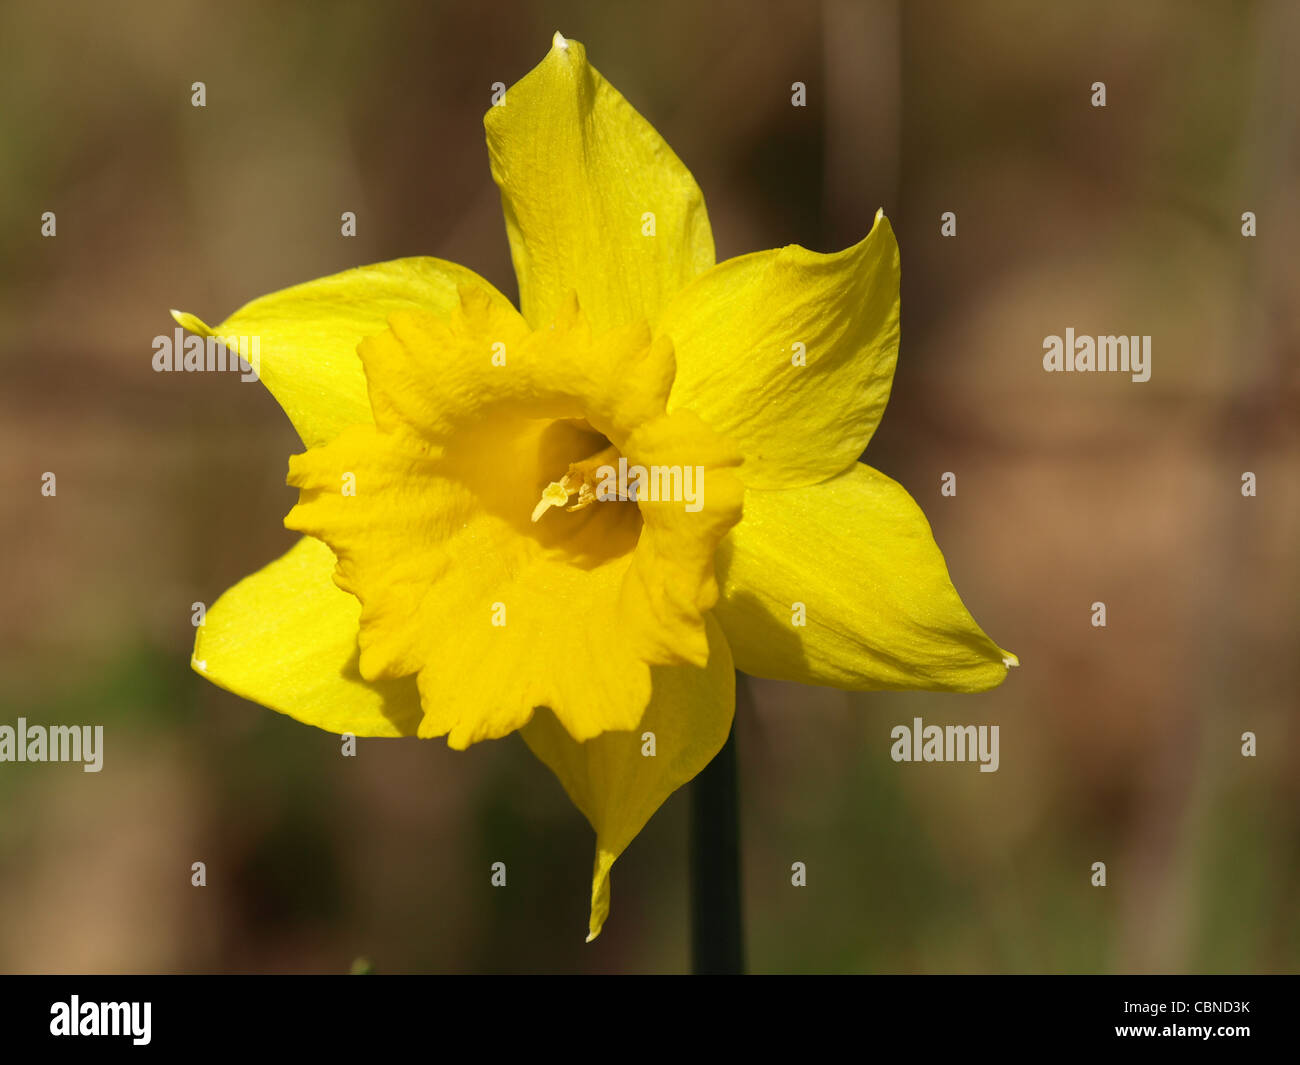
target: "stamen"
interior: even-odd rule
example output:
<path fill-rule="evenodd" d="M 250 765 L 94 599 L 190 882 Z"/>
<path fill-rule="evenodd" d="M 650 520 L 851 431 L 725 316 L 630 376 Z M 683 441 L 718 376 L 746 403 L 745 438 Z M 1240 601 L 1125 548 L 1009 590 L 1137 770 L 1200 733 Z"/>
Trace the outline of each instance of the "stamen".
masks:
<path fill-rule="evenodd" d="M 574 511 L 583 509 L 596 501 L 596 496 L 593 488 L 590 483 L 584 480 L 579 489 L 577 502 L 571 505 L 566 507 L 566 511 Z"/>
<path fill-rule="evenodd" d="M 535 524 L 550 508 L 562 506 L 569 512 L 585 509 L 597 500 L 594 486 L 601 466 L 613 464 L 618 459 L 618 451 L 612 444 L 582 461 L 571 464 L 563 480 L 559 482 L 552 482 L 543 490 L 542 497 L 533 510 L 531 519 Z M 578 498 L 572 505 L 568 504 L 568 498 L 577 492 Z"/>

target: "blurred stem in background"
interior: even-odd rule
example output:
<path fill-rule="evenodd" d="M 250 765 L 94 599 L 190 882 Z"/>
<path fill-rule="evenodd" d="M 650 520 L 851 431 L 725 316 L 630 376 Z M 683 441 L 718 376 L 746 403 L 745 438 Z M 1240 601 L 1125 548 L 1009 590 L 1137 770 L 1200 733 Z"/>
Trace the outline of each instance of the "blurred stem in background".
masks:
<path fill-rule="evenodd" d="M 740 860 L 738 780 L 736 745 L 736 720 L 721 751 L 691 784 L 691 869 L 692 967 L 695 974 L 739 974 L 744 972 L 744 948 Z M 736 717 L 751 707 L 751 696 L 746 677 L 736 674 Z"/>

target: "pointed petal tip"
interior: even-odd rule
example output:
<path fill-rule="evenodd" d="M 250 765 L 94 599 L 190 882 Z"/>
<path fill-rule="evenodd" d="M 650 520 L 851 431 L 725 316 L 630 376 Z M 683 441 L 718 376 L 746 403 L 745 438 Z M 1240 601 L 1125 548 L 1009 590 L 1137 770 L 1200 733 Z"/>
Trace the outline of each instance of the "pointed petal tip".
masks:
<path fill-rule="evenodd" d="M 1020 665 L 1018 656 L 1010 652 L 1004 652 L 1002 662 L 1008 671 Z"/>
<path fill-rule="evenodd" d="M 169 312 L 172 318 L 184 329 L 201 336 L 208 336 L 213 335 L 212 329 L 195 315 L 174 309 L 170 309 Z"/>
<path fill-rule="evenodd" d="M 590 912 L 589 917 L 589 932 L 585 942 L 591 943 L 600 935 L 610 911 L 610 869 L 617 855 L 603 849 L 598 845 L 593 871 L 593 880 Z"/>
<path fill-rule="evenodd" d="M 603 904 L 598 900 L 601 894 L 608 891 L 608 871 L 604 875 L 604 887 L 593 890 L 592 908 L 589 919 L 589 930 L 585 940 L 586 943 L 592 943 L 600 936 L 608 913 L 608 897 L 606 893 Z"/>
<path fill-rule="evenodd" d="M 606 919 L 608 915 L 608 897 L 606 897 L 602 908 L 593 908 L 589 922 L 589 930 L 585 940 L 586 943 L 592 943 L 600 936 Z M 607 892 L 608 879 L 605 883 Z M 596 904 L 593 899 L 593 907 Z"/>
<path fill-rule="evenodd" d="M 553 34 L 552 49 L 559 51 L 567 51 L 569 47 L 569 42 L 558 30 Z"/>

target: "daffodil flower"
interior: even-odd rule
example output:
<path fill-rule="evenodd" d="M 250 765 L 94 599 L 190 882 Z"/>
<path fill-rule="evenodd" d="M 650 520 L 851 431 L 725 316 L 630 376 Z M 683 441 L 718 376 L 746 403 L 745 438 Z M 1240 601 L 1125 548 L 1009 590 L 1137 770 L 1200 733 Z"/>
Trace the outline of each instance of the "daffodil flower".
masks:
<path fill-rule="evenodd" d="M 327 731 L 374 737 L 445 737 L 453 749 L 520 731 L 597 832 L 588 938 L 597 936 L 609 912 L 609 868 L 666 798 L 709 763 L 730 733 L 736 672 L 848 689 L 983 690 L 999 684 L 1015 659 L 988 639 L 960 602 L 922 512 L 900 485 L 858 460 L 881 418 L 891 386 L 899 335 L 899 262 L 896 241 L 882 213 L 862 242 L 832 255 L 792 246 L 718 262 L 702 195 L 691 174 L 647 121 L 588 63 L 583 45 L 556 35 L 548 56 L 485 115 L 492 174 L 500 188 L 521 308 L 468 269 L 429 257 L 362 267 L 256 299 L 215 327 L 177 312 L 188 330 L 217 338 L 260 338 L 260 375 L 308 449 L 290 459 L 288 481 L 300 494 L 284 525 L 305 535 L 289 552 L 221 595 L 197 633 L 194 667 L 223 688 Z M 622 459 L 640 466 L 701 470 L 698 510 L 668 498 L 595 499 L 596 473 Z"/>

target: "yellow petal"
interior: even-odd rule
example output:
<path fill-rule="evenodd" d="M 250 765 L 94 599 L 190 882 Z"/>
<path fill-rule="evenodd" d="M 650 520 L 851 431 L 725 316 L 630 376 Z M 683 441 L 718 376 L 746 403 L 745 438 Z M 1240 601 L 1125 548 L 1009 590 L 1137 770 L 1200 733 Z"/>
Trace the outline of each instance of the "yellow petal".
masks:
<path fill-rule="evenodd" d="M 355 349 L 363 339 L 386 329 L 388 316 L 398 310 L 420 309 L 444 317 L 458 302 L 458 285 L 473 284 L 507 307 L 508 301 L 469 269 L 433 258 L 410 258 L 351 269 L 252 300 L 214 328 L 192 315 L 173 311 L 173 317 L 190 332 L 229 340 L 227 346 L 251 362 L 308 447 L 326 443 L 348 425 L 372 422 L 363 371 Z"/>
<path fill-rule="evenodd" d="M 361 599 L 360 670 L 366 679 L 417 673 L 425 713 L 419 735 L 445 736 L 457 748 L 507 734 L 527 722 L 536 706 L 549 706 L 576 740 L 637 725 L 650 697 L 650 666 L 708 660 L 704 615 L 717 599 L 714 557 L 718 543 L 739 518 L 744 490 L 731 468 L 740 456 L 692 413 L 664 413 L 671 376 L 671 349 L 652 342 L 644 324 L 593 338 L 573 305 L 548 329 L 520 334 L 524 324 L 470 289 L 446 321 L 415 313 L 394 314 L 390 329 L 360 345 L 377 424 L 351 427 L 328 444 L 291 458 L 289 482 L 301 490 L 285 526 L 324 539 L 339 557 L 335 582 Z M 693 511 L 682 501 L 594 501 L 577 512 L 539 513 L 537 505 L 567 471 L 614 446 L 634 465 L 700 464 L 705 494 Z M 497 337 L 504 343 L 503 364 L 492 361 Z"/>
<path fill-rule="evenodd" d="M 653 694 L 642 721 L 632 732 L 609 732 L 580 744 L 574 740 L 549 711 L 541 708 L 522 732 L 531 750 L 557 775 L 567 794 L 592 824 L 597 836 L 588 942 L 598 935 L 610 909 L 610 868 L 669 795 L 700 772 L 723 747 L 731 726 L 735 699 L 735 677 L 731 655 L 719 625 L 710 617 L 708 625 L 709 658 L 706 667 L 678 666 L 656 667 L 653 671 Z M 654 756 L 647 756 L 649 738 L 645 733 L 653 733 Z"/>
<path fill-rule="evenodd" d="M 746 491 L 743 520 L 729 535 L 718 552 L 718 573 L 724 595 L 714 612 L 725 630 L 739 669 L 757 676 L 857 690 L 900 689 L 979 691 L 999 685 L 1016 658 L 989 640 L 961 603 L 923 513 L 901 486 L 872 468 L 859 464 L 832 480 L 809 488 Z M 803 605 L 807 625 L 795 624 L 799 604 Z"/>
<path fill-rule="evenodd" d="M 859 458 L 878 425 L 889 396 L 899 342 L 899 255 L 893 231 L 881 213 L 871 231 L 859 244 L 832 255 L 819 254 L 794 245 L 724 261 L 674 297 L 655 328 L 673 341 L 678 368 L 668 408 L 690 408 L 739 447 L 746 458 L 741 474 L 747 486 L 761 488 L 792 487 L 817 483 L 846 469 Z"/>
<path fill-rule="evenodd" d="M 536 418 L 586 418 L 592 427 L 620 446 L 634 426 L 664 413 L 674 370 L 672 348 L 665 341 L 653 345 L 647 325 L 631 323 L 597 337 L 571 291 L 553 322 L 533 333 L 509 303 L 496 300 L 495 293 L 465 285 L 454 308 L 442 316 L 409 311 L 393 315 L 389 326 L 359 347 L 378 428 L 384 432 L 412 434 L 439 446 L 453 442 L 491 413 L 501 411 Z"/>
<path fill-rule="evenodd" d="M 647 422 L 627 439 L 626 454 L 648 469 L 670 468 L 698 470 L 697 504 L 687 505 L 675 500 L 642 500 L 638 506 L 645 525 L 620 595 L 625 641 L 640 637 L 634 645 L 649 661 L 663 663 L 685 660 L 702 666 L 709 654 L 703 614 L 714 607 L 719 595 L 715 569 L 717 549 L 725 535 L 741 518 L 745 488 L 733 469 L 740 457 L 730 442 L 718 436 L 690 411 L 680 411 Z"/>
<path fill-rule="evenodd" d="M 327 446 L 293 457 L 291 479 L 301 490 L 300 501 L 286 519 L 286 526 L 324 538 L 339 554 L 336 582 L 361 599 L 361 672 L 368 678 L 416 673 L 426 715 L 419 731 L 425 737 L 445 735 L 454 748 L 506 735 L 526 722 L 537 704 L 555 704 L 569 728 L 589 736 L 611 727 L 631 728 L 639 718 L 650 694 L 649 668 L 620 637 L 617 600 L 636 535 L 635 517 L 624 506 L 595 508 L 574 517 L 592 542 L 609 544 L 584 566 L 570 564 L 562 550 L 548 551 L 527 536 L 528 511 L 511 516 L 486 503 L 473 489 L 494 475 L 515 501 L 515 512 L 532 505 L 532 485 L 511 474 L 528 470 L 526 451 L 540 449 L 535 436 L 527 440 L 515 433 L 456 454 L 452 460 L 416 455 L 397 438 L 368 427 L 352 427 Z M 347 472 L 356 477 L 356 497 L 341 495 L 338 485 Z M 547 522 L 536 524 L 540 535 L 554 531 Z"/>
<path fill-rule="evenodd" d="M 688 170 L 659 135 L 588 62 L 582 44 L 558 36 L 544 61 L 506 92 L 503 104 L 489 109 L 485 121 L 492 172 L 501 192 L 523 314 L 535 329 L 552 320 L 568 290 L 573 288 L 596 331 L 641 320 L 653 322 L 672 294 L 714 263 L 714 245 L 702 195 Z"/>
<path fill-rule="evenodd" d="M 410 678 L 369 683 L 359 675 L 357 642 L 359 606 L 355 598 L 339 590 L 331 579 L 336 560 L 327 545 L 305 536 L 287 554 L 230 588 L 206 613 L 205 623 L 197 631 L 192 667 L 207 679 L 240 696 L 331 732 L 386 737 L 415 735 L 421 714 L 416 686 Z"/>

